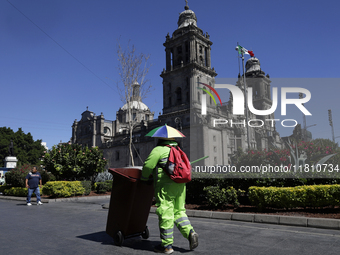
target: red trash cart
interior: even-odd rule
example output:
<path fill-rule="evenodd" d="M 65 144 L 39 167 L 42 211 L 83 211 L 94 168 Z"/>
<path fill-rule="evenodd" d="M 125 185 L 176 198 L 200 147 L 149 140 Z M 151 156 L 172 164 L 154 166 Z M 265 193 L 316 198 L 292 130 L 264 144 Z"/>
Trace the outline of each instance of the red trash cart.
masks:
<path fill-rule="evenodd" d="M 151 185 L 139 180 L 141 176 L 141 168 L 126 167 L 128 168 L 112 168 L 108 170 L 113 176 L 113 181 L 106 229 L 106 233 L 113 237 L 115 244 L 121 246 L 126 238 L 141 236 L 146 240 L 149 236 L 149 231 L 146 225 L 154 193 L 153 185 Z"/>

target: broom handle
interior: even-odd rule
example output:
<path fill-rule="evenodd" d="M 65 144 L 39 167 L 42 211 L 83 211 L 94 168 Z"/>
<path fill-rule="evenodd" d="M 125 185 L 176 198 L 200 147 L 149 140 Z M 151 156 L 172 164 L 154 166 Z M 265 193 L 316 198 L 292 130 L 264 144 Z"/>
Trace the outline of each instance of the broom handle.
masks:
<path fill-rule="evenodd" d="M 210 156 L 207 156 L 200 158 L 189 163 L 191 164 L 195 163 L 201 160 L 208 158 Z"/>

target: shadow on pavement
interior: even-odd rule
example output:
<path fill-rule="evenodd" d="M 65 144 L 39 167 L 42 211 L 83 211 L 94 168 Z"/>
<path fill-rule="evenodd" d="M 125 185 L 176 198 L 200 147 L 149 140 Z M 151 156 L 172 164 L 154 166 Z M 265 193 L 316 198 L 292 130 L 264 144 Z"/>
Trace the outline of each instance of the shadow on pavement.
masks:
<path fill-rule="evenodd" d="M 131 238 L 124 240 L 123 247 L 127 247 L 136 250 L 152 251 L 154 251 L 154 246 L 158 245 L 161 242 L 157 241 L 152 241 L 143 239 L 140 237 L 133 237 L 135 238 Z"/>
<path fill-rule="evenodd" d="M 182 248 L 181 248 L 174 246 L 173 247 L 174 251 L 177 252 L 183 253 L 192 252 L 192 251 Z"/>
<path fill-rule="evenodd" d="M 160 244 L 160 241 L 152 241 L 143 239 L 140 237 L 135 237 L 131 238 L 125 239 L 122 245 L 123 248 L 130 248 L 134 250 L 152 251 L 153 252 L 156 245 Z M 102 231 L 94 233 L 78 236 L 76 237 L 79 238 L 91 241 L 98 242 L 104 245 L 112 245 L 118 247 L 120 247 L 114 244 L 113 238 L 111 238 L 105 231 Z M 174 250 L 177 251 L 182 252 L 186 252 L 187 250 L 175 247 L 174 246 Z"/>
<path fill-rule="evenodd" d="M 91 241 L 98 242 L 99 242 L 105 245 L 114 245 L 114 242 L 112 238 L 104 231 L 100 231 L 100 232 L 93 233 L 80 236 L 77 236 L 77 238 L 79 238 Z"/>
<path fill-rule="evenodd" d="M 122 246 L 123 247 L 132 248 L 130 249 L 138 250 L 149 251 L 154 252 L 154 247 L 160 244 L 162 242 L 160 241 L 154 241 L 142 239 L 141 237 L 134 237 L 136 238 L 131 238 L 124 240 L 124 242 Z M 179 247 L 173 246 L 174 251 L 181 253 L 186 253 L 191 251 Z"/>

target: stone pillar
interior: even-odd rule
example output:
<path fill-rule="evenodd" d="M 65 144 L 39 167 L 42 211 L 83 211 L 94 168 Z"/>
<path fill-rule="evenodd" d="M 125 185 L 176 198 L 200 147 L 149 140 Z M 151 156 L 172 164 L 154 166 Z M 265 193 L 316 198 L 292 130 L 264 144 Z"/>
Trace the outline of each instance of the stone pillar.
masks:
<path fill-rule="evenodd" d="M 97 132 L 96 121 L 97 117 L 95 116 L 92 122 L 92 131 L 93 129 L 92 136 L 92 146 L 96 146 L 96 138 Z"/>
<path fill-rule="evenodd" d="M 183 63 L 186 63 L 186 58 L 185 60 L 186 56 L 185 58 L 186 53 L 185 42 L 183 42 L 181 46 L 182 46 L 182 59 Z"/>
<path fill-rule="evenodd" d="M 196 59 L 196 55 L 195 42 L 191 37 L 190 40 L 190 62 L 192 62 Z"/>
<path fill-rule="evenodd" d="M 171 69 L 171 49 L 167 48 L 166 49 L 166 71 L 170 71 Z"/>
<path fill-rule="evenodd" d="M 207 48 L 207 57 L 206 55 L 207 59 L 207 67 L 211 67 L 211 54 L 210 53 L 211 49 L 209 45 Z"/>

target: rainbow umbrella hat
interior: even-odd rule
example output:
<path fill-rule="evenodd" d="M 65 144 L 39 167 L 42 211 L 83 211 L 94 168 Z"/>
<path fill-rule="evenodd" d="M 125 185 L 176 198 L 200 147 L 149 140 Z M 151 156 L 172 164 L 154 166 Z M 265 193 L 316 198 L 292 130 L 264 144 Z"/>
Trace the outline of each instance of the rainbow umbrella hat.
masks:
<path fill-rule="evenodd" d="M 148 136 L 158 138 L 170 138 L 181 137 L 185 137 L 181 132 L 174 128 L 165 124 L 166 125 L 162 126 L 156 128 L 152 130 L 147 134 L 144 136 Z"/>

